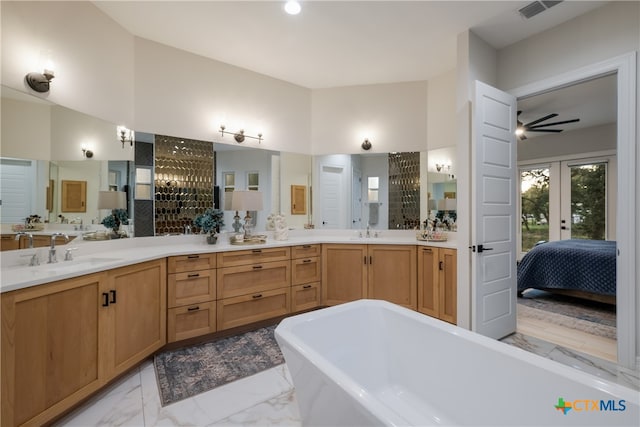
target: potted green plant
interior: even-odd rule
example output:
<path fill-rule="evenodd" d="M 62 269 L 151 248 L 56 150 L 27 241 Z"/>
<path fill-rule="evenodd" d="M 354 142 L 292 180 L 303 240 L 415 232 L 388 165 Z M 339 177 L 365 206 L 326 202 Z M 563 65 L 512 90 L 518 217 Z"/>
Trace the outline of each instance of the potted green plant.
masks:
<path fill-rule="evenodd" d="M 121 237 L 120 229 L 120 225 L 128 225 L 129 221 L 128 214 L 125 209 L 113 209 L 111 214 L 107 216 L 102 220 L 101 224 L 107 228 L 111 228 L 113 232 L 111 236 L 112 238 L 116 238 Z"/>
<path fill-rule="evenodd" d="M 222 226 L 224 226 L 224 214 L 222 210 L 219 209 L 207 208 L 204 213 L 197 215 L 193 221 L 194 226 L 200 229 L 200 233 L 207 234 L 207 242 L 214 245 L 217 241 L 217 234 Z"/>

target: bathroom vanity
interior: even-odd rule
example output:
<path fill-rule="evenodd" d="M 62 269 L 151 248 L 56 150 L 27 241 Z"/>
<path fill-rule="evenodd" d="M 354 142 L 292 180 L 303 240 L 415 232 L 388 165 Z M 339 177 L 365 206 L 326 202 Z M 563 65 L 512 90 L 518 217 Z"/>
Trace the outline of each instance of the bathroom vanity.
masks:
<path fill-rule="evenodd" d="M 208 246 L 200 235 L 140 238 L 98 242 L 76 242 L 75 259 L 29 267 L 27 263 L 32 251 L 39 251 L 41 259 L 46 249 L 19 250 L 2 253 L 2 293 L 0 297 L 2 312 L 2 425 L 40 425 L 52 421 L 166 345 L 188 339 L 208 339 L 223 331 L 320 307 L 363 298 L 385 299 L 418 310 L 428 298 L 419 295 L 438 295 L 433 289 L 443 285 L 431 282 L 438 274 L 426 274 L 420 267 L 423 248 L 441 249 L 415 240 L 414 233 L 400 233 L 383 238 L 357 239 L 342 235 L 326 235 L 308 232 L 284 242 L 269 240 L 265 245 L 235 246 L 224 241 Z M 446 250 L 455 252 L 452 243 L 440 244 Z M 455 282 L 448 280 L 447 285 L 455 288 Z M 456 295 L 453 288 L 444 294 Z"/>

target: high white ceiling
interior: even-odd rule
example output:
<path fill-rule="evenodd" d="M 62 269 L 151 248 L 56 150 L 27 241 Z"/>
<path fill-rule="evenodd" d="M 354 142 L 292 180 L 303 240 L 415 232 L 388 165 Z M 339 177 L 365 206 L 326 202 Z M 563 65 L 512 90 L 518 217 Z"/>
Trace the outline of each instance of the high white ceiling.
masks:
<path fill-rule="evenodd" d="M 531 1 L 302 1 L 302 13 L 294 17 L 283 12 L 285 1 L 96 1 L 95 5 L 134 35 L 260 73 L 308 88 L 316 88 L 426 80 L 454 68 L 456 60 L 456 42 L 458 34 L 469 28 L 495 48 L 501 48 L 559 24 L 603 5 L 605 1 L 565 1 L 528 20 L 521 17 L 517 11 Z"/>

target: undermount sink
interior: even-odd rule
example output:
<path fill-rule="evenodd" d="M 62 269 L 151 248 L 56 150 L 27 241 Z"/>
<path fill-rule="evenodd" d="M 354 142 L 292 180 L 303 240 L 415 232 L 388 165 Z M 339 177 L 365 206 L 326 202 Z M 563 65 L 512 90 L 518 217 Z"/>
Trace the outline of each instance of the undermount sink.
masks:
<path fill-rule="evenodd" d="M 44 263 L 38 266 L 33 267 L 33 272 L 43 272 L 55 274 L 61 274 L 67 272 L 80 270 L 84 268 L 89 268 L 122 260 L 119 258 L 92 257 L 88 258 L 68 261 L 59 261 L 56 263 Z"/>

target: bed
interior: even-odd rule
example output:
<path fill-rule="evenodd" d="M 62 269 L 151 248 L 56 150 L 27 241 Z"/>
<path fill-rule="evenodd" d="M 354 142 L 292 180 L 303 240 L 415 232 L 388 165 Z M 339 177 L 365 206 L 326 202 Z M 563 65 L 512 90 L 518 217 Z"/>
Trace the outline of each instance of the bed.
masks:
<path fill-rule="evenodd" d="M 544 243 L 534 246 L 522 259 L 518 266 L 517 275 L 519 296 L 524 291 L 531 288 L 572 295 L 615 304 L 616 286 L 616 241 L 608 241 L 572 239 Z"/>

